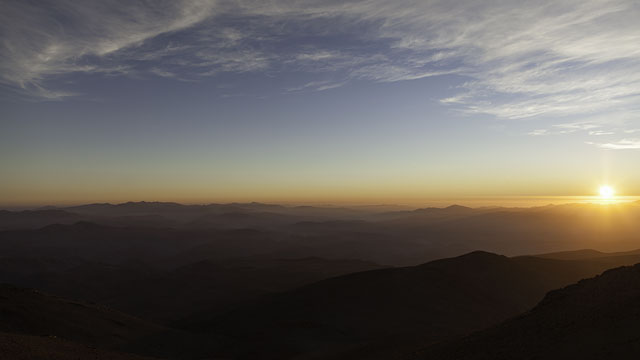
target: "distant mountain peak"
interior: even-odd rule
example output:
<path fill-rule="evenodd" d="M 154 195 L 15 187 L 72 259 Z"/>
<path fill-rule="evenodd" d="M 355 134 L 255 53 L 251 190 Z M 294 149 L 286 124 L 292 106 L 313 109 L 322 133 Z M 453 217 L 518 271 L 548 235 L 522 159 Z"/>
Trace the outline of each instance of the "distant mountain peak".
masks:
<path fill-rule="evenodd" d="M 129 202 L 122 203 L 115 205 L 118 206 L 134 206 L 155 205 L 162 205 L 179 206 L 183 206 L 183 205 L 173 202 L 162 202 L 154 201 L 150 202 L 144 201 L 136 201 L 138 202 L 133 201 L 129 201 Z"/>
<path fill-rule="evenodd" d="M 502 258 L 506 256 L 490 252 L 481 250 L 476 250 L 460 256 L 461 257 L 491 257 Z"/>
<path fill-rule="evenodd" d="M 452 210 L 472 210 L 472 208 L 456 204 L 455 204 L 448 206 L 443 209 Z"/>
<path fill-rule="evenodd" d="M 456 204 L 455 204 L 444 207 L 433 207 L 419 208 L 412 211 L 412 212 L 416 213 L 435 212 L 450 212 L 471 211 L 475 209 L 468 207 Z"/>
<path fill-rule="evenodd" d="M 455 259 L 474 260 L 476 261 L 489 262 L 504 261 L 510 259 L 506 256 L 486 251 L 476 250 L 454 258 Z"/>

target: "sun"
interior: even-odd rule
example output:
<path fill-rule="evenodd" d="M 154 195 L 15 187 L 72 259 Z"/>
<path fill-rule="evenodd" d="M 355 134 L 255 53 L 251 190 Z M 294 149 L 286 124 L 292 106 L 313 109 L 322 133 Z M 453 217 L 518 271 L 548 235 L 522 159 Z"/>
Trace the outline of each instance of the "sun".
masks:
<path fill-rule="evenodd" d="M 599 188 L 599 193 L 601 198 L 609 200 L 613 198 L 615 194 L 615 190 L 611 187 L 606 185 L 604 185 Z"/>

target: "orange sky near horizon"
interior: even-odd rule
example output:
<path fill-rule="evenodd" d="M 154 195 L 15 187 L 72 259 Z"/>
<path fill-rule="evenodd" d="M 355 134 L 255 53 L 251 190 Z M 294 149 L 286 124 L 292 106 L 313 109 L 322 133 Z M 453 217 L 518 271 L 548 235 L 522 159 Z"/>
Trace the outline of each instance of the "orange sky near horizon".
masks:
<path fill-rule="evenodd" d="M 469 206 L 513 206 L 517 207 L 578 202 L 598 202 L 602 200 L 598 193 L 601 183 L 593 181 L 589 186 L 566 188 L 566 194 L 559 191 L 550 193 L 538 192 L 518 194 L 518 188 L 514 186 L 511 190 L 506 186 L 502 188 L 506 192 L 489 192 L 478 183 L 476 188 L 455 187 L 453 183 L 448 187 L 421 186 L 417 184 L 392 187 L 380 187 L 375 184 L 322 186 L 312 187 L 301 184 L 283 184 L 279 186 L 264 186 L 260 188 L 239 184 L 235 186 L 187 186 L 178 189 L 165 185 L 145 186 L 99 187 L 77 185 L 66 187 L 57 187 L 53 184 L 39 188 L 29 184 L 7 191 L 6 187 L 0 190 L 0 207 L 21 207 L 55 205 L 72 205 L 103 202 L 118 203 L 133 201 L 163 201 L 193 204 L 243 202 L 256 202 L 286 204 L 309 204 L 358 205 L 391 204 L 416 207 L 458 204 Z M 640 199 L 639 192 L 632 192 L 611 183 L 616 192 L 615 201 L 634 201 Z"/>

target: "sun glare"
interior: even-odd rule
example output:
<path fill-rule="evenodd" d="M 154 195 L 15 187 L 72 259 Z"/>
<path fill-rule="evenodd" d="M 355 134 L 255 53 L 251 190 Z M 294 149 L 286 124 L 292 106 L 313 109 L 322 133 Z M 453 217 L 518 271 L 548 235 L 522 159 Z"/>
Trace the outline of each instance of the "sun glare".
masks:
<path fill-rule="evenodd" d="M 605 185 L 604 185 L 599 188 L 599 193 L 601 198 L 608 200 L 613 199 L 614 195 L 615 195 L 615 191 L 612 187 Z"/>

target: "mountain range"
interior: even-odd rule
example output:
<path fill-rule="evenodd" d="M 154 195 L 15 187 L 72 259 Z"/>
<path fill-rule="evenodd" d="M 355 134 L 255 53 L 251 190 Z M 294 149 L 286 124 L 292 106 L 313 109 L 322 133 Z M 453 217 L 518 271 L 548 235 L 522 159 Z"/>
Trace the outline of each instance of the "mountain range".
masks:
<path fill-rule="evenodd" d="M 612 205 L 575 204 L 532 208 L 471 208 L 460 206 L 409 210 L 392 208 L 298 207 L 254 203 L 197 205 L 142 203 L 102 204 L 20 211 L 0 211 L 0 280 L 0 331 L 0 356 L 8 359 L 141 358 L 172 359 L 406 359 L 561 358 L 587 340 L 582 357 L 635 354 L 634 326 L 621 319 L 627 310 L 634 320 L 634 267 L 607 270 L 640 263 L 637 235 L 639 229 L 640 203 Z M 554 353 L 559 338 L 567 345 Z"/>

